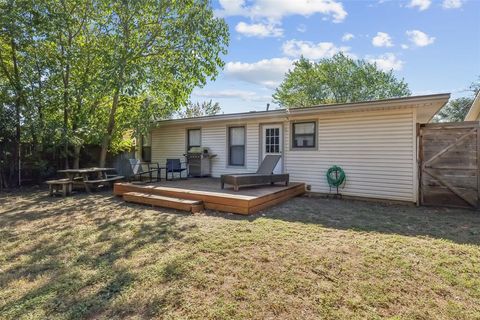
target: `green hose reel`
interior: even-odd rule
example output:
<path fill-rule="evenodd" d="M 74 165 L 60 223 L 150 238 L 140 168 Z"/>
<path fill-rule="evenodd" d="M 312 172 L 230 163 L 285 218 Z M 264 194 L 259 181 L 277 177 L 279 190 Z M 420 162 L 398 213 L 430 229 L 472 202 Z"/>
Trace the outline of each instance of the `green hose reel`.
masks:
<path fill-rule="evenodd" d="M 346 175 L 342 168 L 336 165 L 335 165 L 328 169 L 328 170 L 326 174 L 328 185 L 329 183 L 330 190 L 330 194 L 332 189 L 332 188 L 336 188 L 336 196 L 341 196 L 339 193 L 339 187 L 344 187 L 346 182 Z"/>

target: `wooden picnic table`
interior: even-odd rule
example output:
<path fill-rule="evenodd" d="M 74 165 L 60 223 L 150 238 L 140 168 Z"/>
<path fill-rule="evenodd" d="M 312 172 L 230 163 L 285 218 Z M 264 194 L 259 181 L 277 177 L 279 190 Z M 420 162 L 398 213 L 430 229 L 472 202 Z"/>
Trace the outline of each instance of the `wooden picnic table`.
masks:
<path fill-rule="evenodd" d="M 106 172 L 117 170 L 114 168 L 107 168 L 91 167 L 93 168 L 72 169 L 68 169 L 60 170 L 56 171 L 60 173 L 65 173 L 66 177 L 74 184 L 78 184 L 83 185 L 87 192 L 91 192 L 90 184 L 113 181 L 123 178 L 119 176 L 111 177 Z M 93 175 L 95 178 L 91 179 Z"/>

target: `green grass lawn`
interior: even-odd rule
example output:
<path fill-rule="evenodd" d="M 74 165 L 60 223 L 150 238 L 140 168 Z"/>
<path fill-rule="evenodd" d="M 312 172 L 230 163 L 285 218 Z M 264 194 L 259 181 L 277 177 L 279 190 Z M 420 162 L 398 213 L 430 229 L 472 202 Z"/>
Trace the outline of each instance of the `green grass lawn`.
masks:
<path fill-rule="evenodd" d="M 127 204 L 107 193 L 98 193 L 92 196 L 78 195 L 64 199 L 50 199 L 43 190 L 10 194 L 0 194 L 0 317 L 5 319 L 148 318 L 175 319 L 374 319 L 381 318 L 404 319 L 480 319 L 480 213 L 448 209 L 419 208 L 354 201 L 298 198 L 254 216 L 246 217 L 209 212 L 194 216 L 169 210 L 155 209 Z"/>

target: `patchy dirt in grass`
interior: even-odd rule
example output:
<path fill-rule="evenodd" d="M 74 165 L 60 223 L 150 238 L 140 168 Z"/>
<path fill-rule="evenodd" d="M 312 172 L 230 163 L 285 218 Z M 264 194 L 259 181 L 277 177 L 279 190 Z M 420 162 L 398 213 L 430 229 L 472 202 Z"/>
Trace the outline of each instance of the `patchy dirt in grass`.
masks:
<path fill-rule="evenodd" d="M 172 210 L 156 209 L 125 203 L 108 192 L 100 192 L 93 195 L 80 194 L 66 198 L 49 198 L 44 190 L 28 189 L 21 192 L 0 194 L 0 319 L 96 319 L 129 318 L 190 319 L 361 319 L 370 318 L 435 319 L 480 319 L 480 213 L 471 211 L 436 208 L 425 208 L 358 201 L 298 198 L 250 217 L 211 212 L 191 215 Z"/>

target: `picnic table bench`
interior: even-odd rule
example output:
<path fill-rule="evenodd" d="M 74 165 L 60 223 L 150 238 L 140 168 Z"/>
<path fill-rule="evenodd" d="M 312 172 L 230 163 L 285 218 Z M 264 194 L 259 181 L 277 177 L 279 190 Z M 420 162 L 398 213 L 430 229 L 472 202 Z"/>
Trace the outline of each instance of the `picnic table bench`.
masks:
<path fill-rule="evenodd" d="M 71 180 L 67 179 L 59 179 L 57 180 L 50 180 L 46 182 L 49 186 L 49 195 L 52 196 L 57 193 L 61 192 L 62 196 L 65 197 L 70 194 L 71 194 L 72 190 L 72 186 L 73 184 Z"/>
<path fill-rule="evenodd" d="M 123 176 L 108 176 L 105 178 L 93 180 L 84 180 L 83 182 L 85 185 L 88 192 L 90 187 L 91 186 L 97 186 L 105 184 L 108 185 L 112 184 L 115 181 L 120 180 L 124 178 Z"/>
<path fill-rule="evenodd" d="M 114 172 L 115 168 L 98 168 L 94 167 L 92 168 L 72 169 L 58 170 L 57 172 L 65 174 L 68 178 L 46 181 L 50 188 L 50 195 L 53 195 L 54 191 L 58 192 L 61 187 L 63 197 L 71 193 L 73 185 L 80 185 L 84 187 L 86 191 L 90 193 L 93 187 L 97 187 L 101 185 L 110 185 L 114 182 L 122 179 L 125 177 L 114 174 L 108 174 L 109 170 Z"/>

